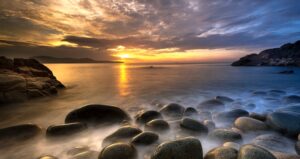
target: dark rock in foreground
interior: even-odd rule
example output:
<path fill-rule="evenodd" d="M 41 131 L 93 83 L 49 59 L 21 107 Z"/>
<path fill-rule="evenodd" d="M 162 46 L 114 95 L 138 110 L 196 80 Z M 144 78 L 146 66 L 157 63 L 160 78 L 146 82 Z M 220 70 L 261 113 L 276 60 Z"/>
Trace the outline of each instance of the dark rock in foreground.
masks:
<path fill-rule="evenodd" d="M 267 150 L 261 147 L 249 144 L 247 145 L 242 146 L 240 150 L 238 155 L 238 159 L 276 159 L 276 157 Z"/>
<path fill-rule="evenodd" d="M 208 138 L 214 141 L 223 143 L 228 142 L 241 142 L 242 140 L 242 135 L 239 133 L 229 129 L 216 129 L 208 134 Z"/>
<path fill-rule="evenodd" d="M 22 58 L 9 59 L 2 56 L 0 59 L 0 104 L 5 104 L 15 102 L 19 102 L 34 98 L 47 96 L 57 94 L 59 88 L 64 88 L 64 85 L 56 79 L 56 78 L 53 74 L 50 69 L 45 66 L 34 59 L 20 59 Z"/>
<path fill-rule="evenodd" d="M 125 111 L 117 107 L 104 105 L 88 105 L 77 109 L 76 109 L 70 112 L 66 117 L 65 122 L 67 123 L 80 122 L 84 123 L 88 125 L 98 125 L 96 126 L 103 125 L 118 124 L 124 122 L 122 121 L 126 121 L 130 120 L 130 118 Z"/>
<path fill-rule="evenodd" d="M 236 149 L 229 147 L 219 147 L 215 148 L 211 150 L 205 155 L 204 159 L 236 159 L 238 154 L 238 151 Z"/>
<path fill-rule="evenodd" d="M 180 139 L 179 140 L 171 141 L 163 143 L 157 147 L 151 157 L 151 159 L 202 159 L 203 157 L 202 147 L 201 143 L 198 139 L 190 137 L 186 138 Z"/>
<path fill-rule="evenodd" d="M 135 159 L 137 155 L 136 149 L 131 145 L 123 143 L 115 143 L 117 144 L 113 144 L 106 147 L 102 150 L 98 158 L 99 159 Z"/>
<path fill-rule="evenodd" d="M 292 44 L 290 43 L 283 45 L 279 48 L 268 49 L 263 51 L 258 54 L 251 54 L 241 58 L 237 61 L 232 63 L 232 66 L 300 66 L 300 41 L 298 41 Z"/>

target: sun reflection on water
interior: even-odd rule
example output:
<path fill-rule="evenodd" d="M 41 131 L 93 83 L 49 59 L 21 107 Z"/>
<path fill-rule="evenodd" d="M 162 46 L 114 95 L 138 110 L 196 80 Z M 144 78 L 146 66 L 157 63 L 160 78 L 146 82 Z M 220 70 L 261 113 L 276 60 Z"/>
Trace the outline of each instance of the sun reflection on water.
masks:
<path fill-rule="evenodd" d="M 128 89 L 128 83 L 127 68 L 126 64 L 122 63 L 124 64 L 120 64 L 119 69 L 119 94 L 122 96 L 126 96 L 130 94 L 129 90 Z"/>

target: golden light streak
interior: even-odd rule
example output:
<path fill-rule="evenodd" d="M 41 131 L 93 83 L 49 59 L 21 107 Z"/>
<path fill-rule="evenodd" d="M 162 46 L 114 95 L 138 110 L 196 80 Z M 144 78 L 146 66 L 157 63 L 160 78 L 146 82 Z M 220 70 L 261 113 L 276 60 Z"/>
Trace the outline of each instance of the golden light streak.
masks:
<path fill-rule="evenodd" d="M 128 83 L 127 68 L 126 64 L 122 63 L 124 64 L 120 64 L 119 67 L 119 84 L 118 82 L 119 94 L 122 96 L 128 96 L 130 93 L 128 89 Z"/>

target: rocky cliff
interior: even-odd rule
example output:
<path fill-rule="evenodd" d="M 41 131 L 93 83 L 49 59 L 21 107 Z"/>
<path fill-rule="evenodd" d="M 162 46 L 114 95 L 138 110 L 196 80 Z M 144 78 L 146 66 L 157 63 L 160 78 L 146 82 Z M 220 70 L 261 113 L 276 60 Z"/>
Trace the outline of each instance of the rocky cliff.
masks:
<path fill-rule="evenodd" d="M 300 66 L 300 39 L 298 42 L 285 44 L 283 45 L 279 48 L 268 49 L 263 51 L 258 54 L 251 54 L 241 58 L 237 61 L 232 63 L 232 66 Z"/>
<path fill-rule="evenodd" d="M 36 60 L 34 59 L 23 59 L 19 58 L 11 59 L 2 56 L 0 59 L 0 104 L 4 104 L 14 102 L 18 102 L 23 101 L 34 98 L 52 95 L 57 93 L 57 90 L 65 87 L 62 83 L 58 81 L 51 71 L 51 70 Z"/>

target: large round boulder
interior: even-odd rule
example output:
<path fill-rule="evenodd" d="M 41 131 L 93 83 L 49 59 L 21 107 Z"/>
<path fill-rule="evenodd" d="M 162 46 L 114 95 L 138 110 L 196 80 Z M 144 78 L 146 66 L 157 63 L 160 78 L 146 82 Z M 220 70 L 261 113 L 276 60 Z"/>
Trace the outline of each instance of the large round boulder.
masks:
<path fill-rule="evenodd" d="M 203 155 L 201 142 L 197 139 L 196 138 L 188 137 L 189 138 L 178 139 L 178 140 L 166 142 L 159 145 L 155 150 L 151 157 L 151 159 L 203 159 Z"/>
<path fill-rule="evenodd" d="M 146 130 L 155 131 L 162 132 L 170 129 L 170 127 L 168 123 L 169 122 L 164 121 L 166 120 L 159 119 L 155 119 L 151 121 L 147 123 L 146 122 L 145 128 Z"/>
<path fill-rule="evenodd" d="M 203 124 L 198 121 L 195 120 L 190 118 L 183 118 L 180 123 L 180 126 L 185 129 L 199 133 L 203 134 L 207 134 L 208 132 L 208 128 Z"/>
<path fill-rule="evenodd" d="M 2 145 L 2 143 L 6 145 L 9 143 L 13 143 L 17 141 L 23 141 L 35 137 L 40 134 L 41 134 L 42 130 L 40 127 L 34 124 L 21 124 L 23 125 L 9 126 L 11 127 L 1 128 L 0 131 L 0 145 Z"/>
<path fill-rule="evenodd" d="M 101 151 L 99 156 L 98 159 L 135 159 L 137 157 L 137 153 L 135 148 L 131 145 L 123 143 L 117 143 L 110 145 L 106 147 Z"/>
<path fill-rule="evenodd" d="M 213 120 L 219 123 L 226 124 L 232 124 L 236 119 L 240 117 L 249 116 L 249 114 L 246 110 L 240 109 L 234 109 L 229 111 L 223 112 L 218 113 L 214 115 L 213 116 Z"/>
<path fill-rule="evenodd" d="M 299 134 L 300 132 L 300 115 L 299 113 L 285 112 L 272 112 L 274 113 L 270 113 L 267 117 L 267 124 L 274 129 L 282 133 L 284 133 L 288 135 L 295 136 Z"/>
<path fill-rule="evenodd" d="M 57 125 L 52 125 L 47 128 L 46 132 L 46 136 L 49 137 L 67 137 L 68 135 L 72 135 L 77 133 L 82 132 L 82 131 L 87 129 L 86 125 L 82 123 L 76 122 L 78 123 L 72 123 Z"/>
<path fill-rule="evenodd" d="M 173 118 L 178 118 L 182 117 L 185 110 L 185 108 L 184 107 L 180 105 L 175 103 L 171 103 L 171 104 L 166 105 L 160 109 L 160 111 L 163 115 L 167 115 L 165 116 Z"/>
<path fill-rule="evenodd" d="M 118 142 L 127 142 L 133 137 L 141 133 L 143 131 L 138 128 L 137 128 L 130 126 L 123 126 L 104 139 L 102 145 L 104 147 L 110 144 Z"/>
<path fill-rule="evenodd" d="M 198 108 L 202 111 L 207 111 L 216 112 L 221 111 L 225 109 L 225 106 L 223 102 L 219 100 L 215 99 L 210 99 L 212 100 L 208 100 L 203 102 L 198 105 Z"/>
<path fill-rule="evenodd" d="M 239 118 L 235 120 L 234 125 L 237 128 L 243 131 L 243 132 L 258 131 L 263 131 L 268 129 L 268 127 L 264 122 L 248 117 L 239 117 Z"/>
<path fill-rule="evenodd" d="M 90 125 L 98 125 L 96 126 L 102 125 L 106 125 L 117 124 L 130 120 L 130 118 L 125 111 L 117 107 L 104 105 L 89 105 L 76 109 L 70 112 L 66 117 L 65 121 L 66 123 L 81 122 Z"/>
<path fill-rule="evenodd" d="M 149 111 L 142 111 L 138 113 L 135 117 L 137 122 L 143 124 L 144 124 L 152 120 L 157 119 L 162 119 L 162 117 L 160 113 L 156 111 L 152 110 L 147 110 Z"/>
<path fill-rule="evenodd" d="M 238 158 L 236 159 L 276 159 L 276 157 L 271 153 L 267 150 L 261 147 L 255 145 L 247 144 L 249 145 L 245 145 L 241 147 L 239 152 L 238 154 Z"/>
<path fill-rule="evenodd" d="M 213 149 L 208 152 L 207 153 L 204 158 L 205 159 L 236 159 L 238 154 L 238 151 L 236 149 L 229 147 L 218 147 Z"/>
<path fill-rule="evenodd" d="M 214 130 L 208 134 L 208 138 L 211 140 L 218 142 L 224 143 L 225 142 L 241 142 L 242 138 L 242 135 L 239 133 L 233 130 L 227 129 L 216 129 Z"/>
<path fill-rule="evenodd" d="M 143 132 L 137 135 L 132 139 L 131 143 L 135 145 L 149 145 L 155 143 L 159 138 L 159 137 L 156 133 L 150 132 L 146 132 L 148 131 L 144 132 Z"/>

